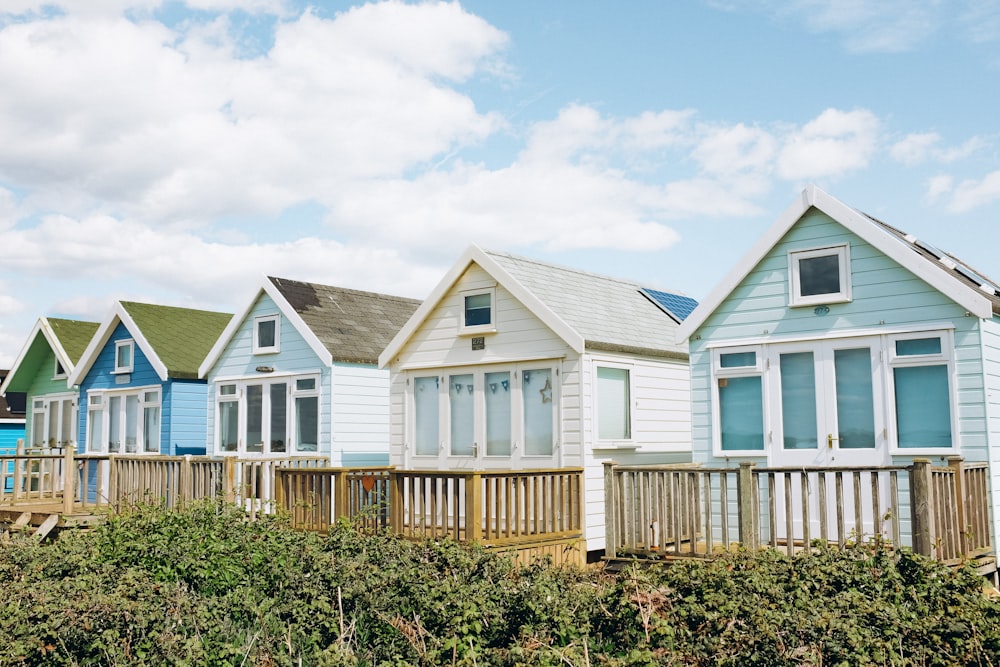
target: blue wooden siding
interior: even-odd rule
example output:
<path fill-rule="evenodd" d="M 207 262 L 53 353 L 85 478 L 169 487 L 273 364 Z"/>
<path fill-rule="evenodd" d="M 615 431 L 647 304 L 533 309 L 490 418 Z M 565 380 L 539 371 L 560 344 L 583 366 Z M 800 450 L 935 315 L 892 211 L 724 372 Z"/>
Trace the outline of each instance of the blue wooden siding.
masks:
<path fill-rule="evenodd" d="M 300 333 L 284 315 L 268 294 L 262 292 L 209 373 L 206 403 L 208 412 L 205 430 L 202 435 L 209 454 L 214 454 L 216 449 L 215 434 L 216 409 L 215 404 L 215 380 L 219 378 L 232 379 L 265 379 L 269 374 L 257 372 L 256 367 L 263 365 L 273 368 L 275 373 L 316 373 L 320 375 L 319 428 L 318 454 L 329 454 L 331 438 L 331 401 L 332 389 L 330 368 L 322 363 Z M 280 314 L 279 353 L 252 354 L 254 317 Z"/>
<path fill-rule="evenodd" d="M 18 440 L 25 440 L 25 425 L 22 423 L 0 423 L 0 454 L 12 454 L 16 452 Z"/>
<path fill-rule="evenodd" d="M 207 386 L 203 381 L 183 380 L 171 380 L 165 385 L 162 402 L 162 418 L 164 438 L 161 442 L 161 451 L 166 454 L 175 455 L 202 455 L 206 454 L 205 437 L 207 418 Z"/>
<path fill-rule="evenodd" d="M 965 310 L 865 241 L 815 209 L 810 209 L 750 272 L 691 338 L 692 403 L 694 460 L 707 463 L 720 463 L 712 457 L 711 356 L 708 345 L 725 341 L 774 337 L 813 337 L 820 339 L 830 332 L 949 322 L 955 327 L 958 415 L 962 453 L 969 460 L 985 460 L 987 456 L 982 353 L 978 318 L 965 316 Z M 819 317 L 812 307 L 788 308 L 788 251 L 850 242 L 852 302 L 830 305 L 828 314 Z M 896 462 L 905 463 L 908 457 L 894 457 Z M 766 457 L 755 459 L 759 464 L 766 462 Z M 755 460 L 741 456 L 739 460 Z"/>

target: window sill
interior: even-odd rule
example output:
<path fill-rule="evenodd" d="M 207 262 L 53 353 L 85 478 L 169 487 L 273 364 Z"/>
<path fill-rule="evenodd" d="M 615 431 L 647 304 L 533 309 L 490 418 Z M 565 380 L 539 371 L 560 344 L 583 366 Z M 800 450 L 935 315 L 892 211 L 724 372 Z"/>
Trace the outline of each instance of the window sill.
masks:
<path fill-rule="evenodd" d="M 489 334 L 497 334 L 497 329 L 493 326 L 484 326 L 480 327 L 470 327 L 459 329 L 457 336 L 473 336 Z"/>
<path fill-rule="evenodd" d="M 788 305 L 791 308 L 806 308 L 827 305 L 831 305 L 849 303 L 853 300 L 849 297 L 841 295 L 837 295 L 829 298 L 802 300 L 801 299 L 790 301 Z"/>
<path fill-rule="evenodd" d="M 110 372 L 111 375 L 127 375 L 132 373 L 134 369 L 115 369 Z"/>
<path fill-rule="evenodd" d="M 623 441 L 598 441 L 593 446 L 593 450 L 635 450 L 640 448 L 640 444 L 635 442 Z"/>

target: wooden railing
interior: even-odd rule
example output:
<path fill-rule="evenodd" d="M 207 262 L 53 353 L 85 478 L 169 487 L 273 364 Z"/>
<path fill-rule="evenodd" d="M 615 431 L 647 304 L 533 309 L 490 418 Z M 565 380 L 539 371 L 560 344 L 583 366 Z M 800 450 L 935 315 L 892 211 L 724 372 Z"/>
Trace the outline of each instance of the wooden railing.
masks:
<path fill-rule="evenodd" d="M 871 468 L 757 468 L 749 462 L 737 468 L 712 468 L 696 466 L 619 466 L 611 462 L 605 464 L 606 514 L 606 553 L 610 556 L 629 553 L 656 553 L 677 556 L 705 556 L 740 544 L 755 550 L 764 545 L 788 551 L 810 550 L 816 541 L 840 544 L 874 537 L 947 562 L 992 553 L 987 463 L 965 464 L 960 457 L 951 457 L 949 467 L 932 467 L 928 459 L 915 459 L 912 465 Z"/>
<path fill-rule="evenodd" d="M 280 468 L 275 471 L 276 489 L 276 505 L 289 513 L 293 526 L 300 529 L 321 532 L 327 532 L 335 521 L 342 517 L 350 518 L 356 526 L 370 530 L 388 527 L 389 476 L 390 468 Z"/>

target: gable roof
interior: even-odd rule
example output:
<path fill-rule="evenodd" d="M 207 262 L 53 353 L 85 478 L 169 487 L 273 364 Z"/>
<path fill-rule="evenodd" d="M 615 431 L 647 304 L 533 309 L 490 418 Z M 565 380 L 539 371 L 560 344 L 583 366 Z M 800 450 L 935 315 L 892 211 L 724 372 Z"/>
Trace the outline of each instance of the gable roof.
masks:
<path fill-rule="evenodd" d="M 177 379 L 197 379 L 198 367 L 231 318 L 231 314 L 177 307 L 121 301 L 116 303 L 93 337 L 67 382 L 77 385 L 87 373 L 119 323 L 125 326 L 162 381 L 172 378 Z"/>
<path fill-rule="evenodd" d="M 641 286 L 635 282 L 609 277 L 500 252 L 486 251 L 472 245 L 452 267 L 381 355 L 379 364 L 384 367 L 397 355 L 409 339 L 449 292 L 471 264 L 476 263 L 579 354 L 587 350 L 601 350 L 680 358 L 687 358 L 687 350 L 674 342 L 675 321 L 641 292 Z"/>
<path fill-rule="evenodd" d="M 99 323 L 66 319 L 41 317 L 37 321 L 9 372 L 0 384 L 0 395 L 5 394 L 8 390 L 25 391 L 38 373 L 38 360 L 33 358 L 38 352 L 32 353 L 42 339 L 47 345 L 68 375 L 72 372 L 89 342 L 99 327 Z"/>
<path fill-rule="evenodd" d="M 275 277 L 264 277 L 261 286 L 241 313 L 235 315 L 199 369 L 200 376 L 204 378 L 215 364 L 262 294 L 267 294 L 278 307 L 282 314 L 303 337 L 323 363 L 330 365 L 334 362 L 376 364 L 380 353 L 420 304 L 420 300 Z"/>
<path fill-rule="evenodd" d="M 678 342 L 684 341 L 697 330 L 766 255 L 810 208 L 815 208 L 858 236 L 976 316 L 987 319 L 1000 312 L 1000 295 L 980 288 L 978 284 L 925 251 L 916 240 L 870 216 L 850 207 L 815 186 L 811 185 L 804 189 L 800 197 L 787 209 L 680 326 L 677 333 Z M 947 255 L 954 263 L 961 264 L 954 257 Z"/>

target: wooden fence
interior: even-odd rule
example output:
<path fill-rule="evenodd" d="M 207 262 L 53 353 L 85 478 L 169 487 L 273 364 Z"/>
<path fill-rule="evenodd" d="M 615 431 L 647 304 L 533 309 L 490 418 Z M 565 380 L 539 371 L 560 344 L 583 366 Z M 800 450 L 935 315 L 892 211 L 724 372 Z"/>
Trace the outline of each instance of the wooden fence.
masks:
<path fill-rule="evenodd" d="M 606 512 L 606 554 L 612 557 L 623 554 L 663 554 L 669 556 L 707 556 L 740 544 L 752 549 L 767 546 L 792 552 L 811 549 L 816 541 L 840 544 L 875 537 L 949 563 L 993 553 L 989 514 L 988 471 L 986 463 L 964 463 L 960 457 L 951 457 L 948 467 L 933 467 L 928 459 L 914 459 L 913 465 L 872 468 L 757 468 L 750 462 L 735 468 L 712 468 L 696 466 L 619 466 L 611 462 L 605 464 Z"/>

